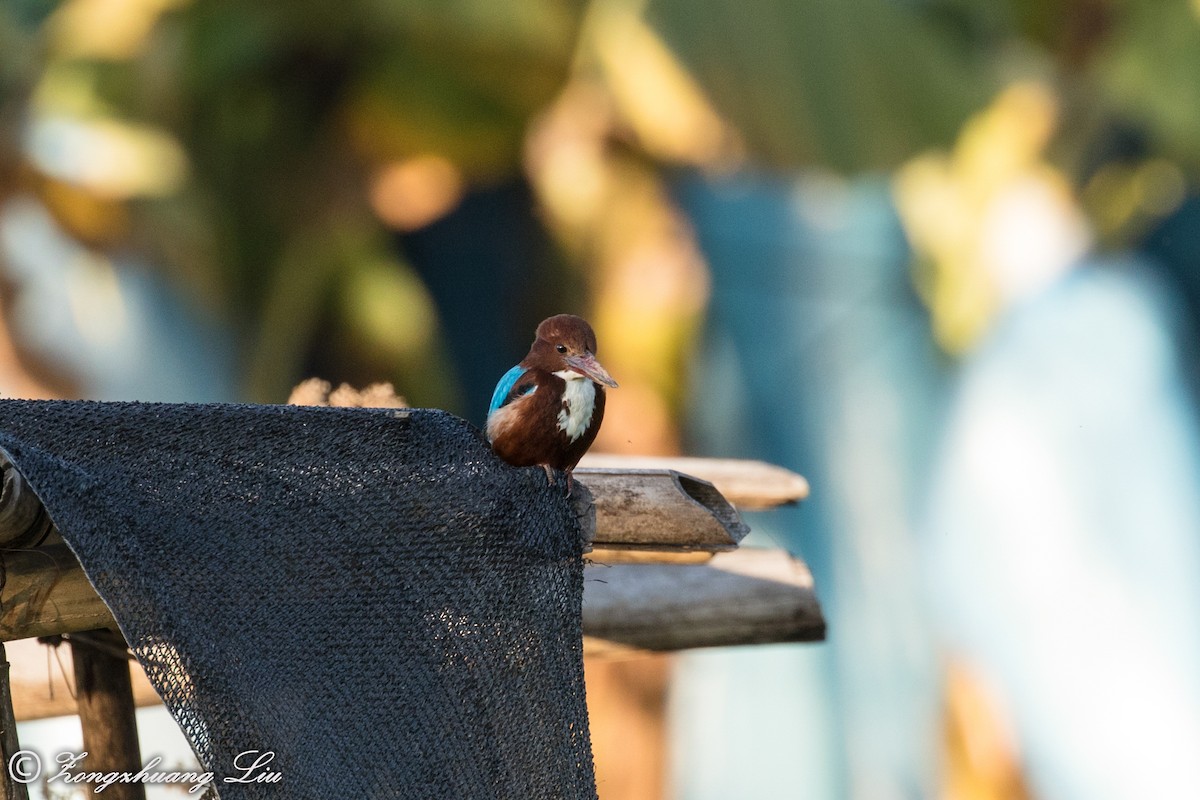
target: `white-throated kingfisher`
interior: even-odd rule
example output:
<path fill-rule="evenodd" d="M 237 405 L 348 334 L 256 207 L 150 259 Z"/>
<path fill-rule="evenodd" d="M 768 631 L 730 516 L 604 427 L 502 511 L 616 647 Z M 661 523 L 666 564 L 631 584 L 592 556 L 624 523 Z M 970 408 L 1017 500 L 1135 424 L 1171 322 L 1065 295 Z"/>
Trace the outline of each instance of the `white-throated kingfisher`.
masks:
<path fill-rule="evenodd" d="M 505 373 L 494 390 L 486 423 L 486 433 L 494 451 L 505 461 L 516 466 L 542 465 L 551 480 L 553 470 L 564 470 L 571 488 L 571 472 L 595 439 L 603 418 L 605 406 L 605 387 L 616 388 L 617 384 L 596 359 L 597 340 L 591 326 L 579 316 L 561 314 L 546 319 L 538 325 L 532 346 L 523 360 Z"/>

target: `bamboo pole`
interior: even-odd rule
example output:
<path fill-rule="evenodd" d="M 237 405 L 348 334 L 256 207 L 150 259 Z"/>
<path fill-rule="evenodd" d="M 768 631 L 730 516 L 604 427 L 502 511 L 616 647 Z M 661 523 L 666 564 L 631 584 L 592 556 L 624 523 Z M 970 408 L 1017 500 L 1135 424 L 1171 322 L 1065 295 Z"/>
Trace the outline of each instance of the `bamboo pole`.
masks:
<path fill-rule="evenodd" d="M 586 569 L 582 611 L 586 654 L 620 655 L 645 651 L 665 651 L 716 646 L 815 641 L 824 639 L 825 625 L 810 573 L 804 563 L 781 550 L 747 548 L 717 555 L 701 565 L 655 564 L 590 565 Z"/>
<path fill-rule="evenodd" d="M 591 494 L 595 510 L 595 530 L 589 540 L 592 547 L 713 552 L 734 549 L 749 530 L 737 512 L 710 482 L 669 469 L 639 469 L 593 469 L 575 472 L 575 483 L 586 487 Z"/>
<path fill-rule="evenodd" d="M 619 559 L 610 557 L 612 548 L 639 551 L 642 559 L 670 560 L 672 555 L 733 549 L 748 530 L 735 511 L 709 483 L 668 470 L 638 470 L 624 473 L 616 471 L 594 472 L 576 482 L 572 500 L 590 544 L 597 548 L 596 559 L 610 563 Z M 116 627 L 110 612 L 97 595 L 67 545 L 58 543 L 30 549 L 0 551 L 0 560 L 6 575 L 0 594 L 0 641 Z M 0 528 L 0 542 L 6 533 Z"/>
<path fill-rule="evenodd" d="M 686 457 L 632 456 L 588 453 L 574 473 L 585 480 L 587 475 L 597 469 L 626 471 L 644 469 L 658 470 L 667 469 L 693 476 L 709 482 L 733 505 L 743 510 L 761 510 L 783 505 L 794 504 L 807 498 L 809 494 L 809 485 L 805 478 L 785 468 L 755 460 Z"/>
<path fill-rule="evenodd" d="M 802 562 L 779 551 L 743 550 L 718 554 L 705 564 L 622 564 L 594 563 L 587 566 L 583 618 L 585 634 L 635 649 L 666 650 L 725 644 L 751 644 L 766 641 L 807 641 L 821 638 L 824 625 L 808 572 Z M 76 565 L 65 570 L 37 603 L 3 593 L 4 620 L 0 634 L 8 640 L 57 632 L 87 630 L 98 621 L 113 624 L 111 614 Z M 21 582 L 36 581 L 37 573 L 25 576 Z"/>
<path fill-rule="evenodd" d="M 4 585 L 0 590 L 0 641 L 84 631 L 99 628 L 115 628 L 116 624 L 109 610 L 96 593 L 74 555 L 64 543 L 35 549 L 0 553 L 5 575 Z"/>

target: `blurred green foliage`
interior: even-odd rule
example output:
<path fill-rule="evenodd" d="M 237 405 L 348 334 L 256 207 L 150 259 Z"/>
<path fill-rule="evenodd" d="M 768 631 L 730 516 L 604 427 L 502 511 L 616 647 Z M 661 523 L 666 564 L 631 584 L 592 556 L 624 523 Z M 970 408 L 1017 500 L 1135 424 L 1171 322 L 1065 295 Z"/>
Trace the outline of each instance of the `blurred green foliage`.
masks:
<path fill-rule="evenodd" d="M 1154 0 L 1131 0 L 1118 5 L 1119 15 L 1113 22 L 1113 28 L 1097 55 L 1096 74 L 1108 91 L 1111 105 L 1152 136 L 1154 147 L 1162 153 L 1195 169 L 1200 168 L 1200 2 L 1162 2 Z"/>
<path fill-rule="evenodd" d="M 337 4 L 281 2 L 199 2 L 162 18 L 143 53 L 103 87 L 108 99 L 126 115 L 158 124 L 179 138 L 191 158 L 194 175 L 190 199 L 213 220 L 218 241 L 234 245 L 210 266 L 225 271 L 220 284 L 233 292 L 224 299 L 249 312 L 277 290 L 270 266 L 290 258 L 310 262 L 308 244 L 289 251 L 287 242 L 317 226 L 330 234 L 362 215 L 362 171 L 373 164 L 427 152 L 444 155 L 473 177 L 483 179 L 516 171 L 527 117 L 546 104 L 564 80 L 573 37 L 574 11 L 568 4 L 545 0 L 498 4 L 475 2 L 380 2 L 353 0 Z"/>
<path fill-rule="evenodd" d="M 1200 5 L 1184 0 L 843 0 L 745 0 L 648 0 L 647 17 L 698 78 L 719 108 L 744 135 L 750 151 L 760 160 L 786 169 L 817 165 L 844 171 L 889 170 L 923 149 L 950 144 L 966 116 L 980 109 L 1007 80 L 1035 76 L 1059 86 L 1066 96 L 1066 136 L 1079 149 L 1090 143 L 1072 127 L 1094 128 L 1116 118 L 1143 127 L 1152 142 L 1192 169 L 1200 168 Z M 1063 161 L 1077 164 L 1079 152 L 1066 152 Z"/>
<path fill-rule="evenodd" d="M 948 18 L 891 0 L 749 0 L 740 4 L 718 0 L 652 0 L 647 16 L 707 89 L 718 109 L 729 117 L 746 139 L 751 152 L 772 165 L 788 168 L 819 165 L 843 171 L 887 170 L 924 148 L 951 142 L 964 118 L 988 99 L 988 54 L 970 47 L 971 30 L 946 25 Z"/>
<path fill-rule="evenodd" d="M 457 166 L 469 185 L 485 185 L 519 173 L 529 122 L 551 102 L 572 73 L 582 23 L 590 7 L 642 5 L 632 0 L 346 0 L 335 5 L 311 0 L 121 0 L 110 8 L 151 14 L 148 32 L 126 54 L 73 43 L 68 14 L 94 7 L 73 34 L 100 42 L 122 22 L 90 0 L 5 0 L 0 5 L 0 199 L 21 181 L 20 131 L 34 114 L 118 119 L 160 129 L 178 142 L 189 169 L 181 188 L 166 195 L 122 198 L 124 228 L 114 246 L 136 249 L 226 316 L 244 344 L 248 397 L 276 401 L 300 375 L 319 332 L 349 326 L 336 337 L 348 360 L 363 359 L 364 372 L 380 368 L 383 357 L 361 355 L 372 348 L 421 371 L 436 361 L 436 337 L 419 352 L 404 345 L 412 326 L 384 326 L 378 304 L 355 305 L 367 287 L 380 285 L 395 302 L 415 303 L 415 319 L 436 320 L 365 199 L 372 169 L 413 155 L 436 154 Z M 1194 171 L 1200 160 L 1200 3 L 1175 0 L 646 0 L 644 16 L 703 87 L 719 113 L 739 129 L 752 162 L 785 170 L 816 166 L 845 171 L 890 170 L 926 148 L 949 145 L 965 120 L 1016 75 L 1033 72 L 1064 88 L 1069 161 L 1075 161 L 1106 122 L 1117 119 L 1142 127 L 1153 146 Z M 414 399 L 444 404 L 449 387 Z"/>
<path fill-rule="evenodd" d="M 138 245 L 242 328 L 249 396 L 259 400 L 280 400 L 300 372 L 321 326 L 347 307 L 340 299 L 363 281 L 361 272 L 397 257 L 365 202 L 365 190 L 372 167 L 414 155 L 432 153 L 450 160 L 473 182 L 493 181 L 518 171 L 525 127 L 531 115 L 547 104 L 566 78 L 580 7 L 558 0 L 411 2 L 355 0 L 339 3 L 198 1 L 162 15 L 132 59 L 74 59 L 69 68 L 86 72 L 99 108 L 122 119 L 153 125 L 173 135 L 187 154 L 191 178 L 179 194 L 134 203 Z M 406 384 L 419 387 L 417 400 L 444 405 L 449 399 L 434 375 Z M 360 325 L 367 339 L 379 328 L 352 315 L 341 322 Z M 389 342 L 368 341 L 386 353 Z M 398 378 L 394 364 L 382 374 Z M 428 355 L 417 366 L 429 368 Z"/>

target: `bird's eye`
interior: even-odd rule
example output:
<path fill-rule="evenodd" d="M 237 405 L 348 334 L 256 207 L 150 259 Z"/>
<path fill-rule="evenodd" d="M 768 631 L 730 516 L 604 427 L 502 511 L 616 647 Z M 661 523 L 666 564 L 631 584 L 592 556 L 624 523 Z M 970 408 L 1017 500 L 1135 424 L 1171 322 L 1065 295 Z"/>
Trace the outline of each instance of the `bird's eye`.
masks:
<path fill-rule="evenodd" d="M 556 345 L 556 349 L 559 353 L 564 354 L 567 352 L 568 348 L 562 344 Z"/>

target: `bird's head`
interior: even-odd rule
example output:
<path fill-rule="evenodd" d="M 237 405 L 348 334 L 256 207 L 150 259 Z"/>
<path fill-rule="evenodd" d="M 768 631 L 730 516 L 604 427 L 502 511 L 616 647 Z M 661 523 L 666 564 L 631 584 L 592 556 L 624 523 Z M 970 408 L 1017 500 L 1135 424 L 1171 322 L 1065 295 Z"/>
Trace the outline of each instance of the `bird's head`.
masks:
<path fill-rule="evenodd" d="M 582 317 L 566 314 L 561 314 L 543 320 L 537 328 L 535 341 L 525 363 L 559 375 L 565 379 L 586 378 L 612 388 L 619 386 L 596 359 L 597 340 L 591 327 Z"/>

